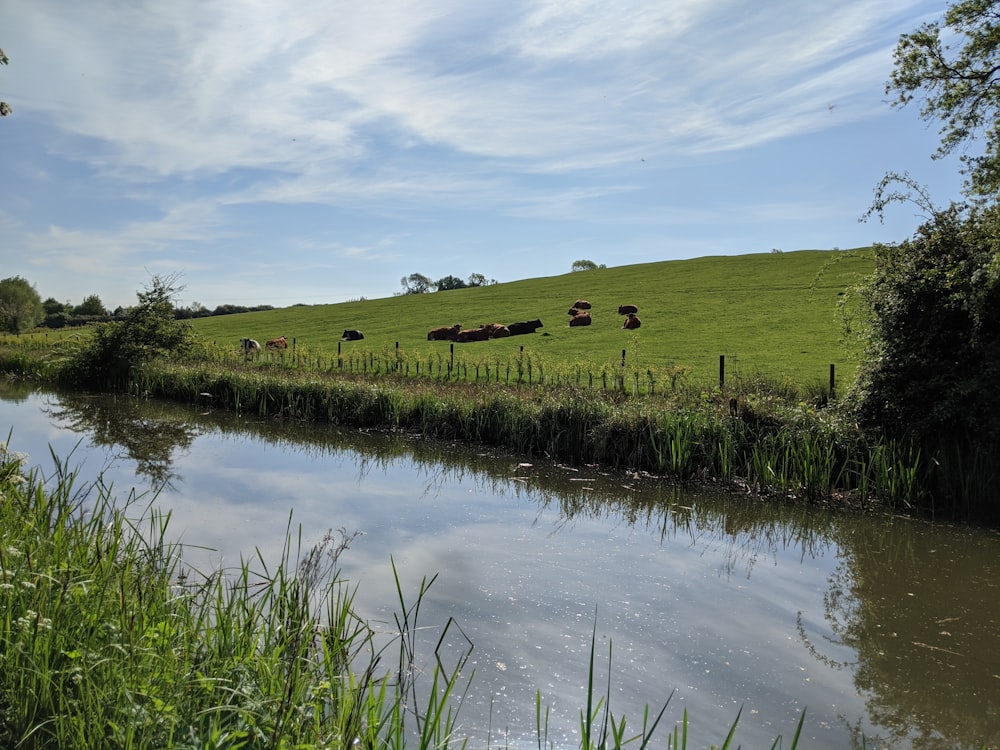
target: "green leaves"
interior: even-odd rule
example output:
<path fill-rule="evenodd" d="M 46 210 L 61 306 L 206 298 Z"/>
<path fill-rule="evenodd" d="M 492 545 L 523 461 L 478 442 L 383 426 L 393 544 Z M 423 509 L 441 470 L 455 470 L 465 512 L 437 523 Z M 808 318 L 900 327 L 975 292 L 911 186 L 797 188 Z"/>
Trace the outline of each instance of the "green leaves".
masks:
<path fill-rule="evenodd" d="M 859 422 L 872 434 L 911 442 L 940 467 L 939 452 L 968 446 L 969 467 L 951 466 L 950 473 L 974 470 L 988 486 L 1000 471 L 995 449 L 1000 445 L 1000 426 L 994 417 L 1000 410 L 996 379 L 1000 372 L 1000 285 L 998 281 L 997 238 L 1000 234 L 1000 206 L 996 205 L 956 206 L 934 212 L 911 239 L 897 245 L 875 247 L 875 270 L 860 290 L 869 321 L 867 347 L 854 394 Z M 942 468 L 937 473 L 936 501 L 939 507 L 947 499 L 963 504 L 966 499 L 945 491 L 943 486 L 960 484 Z M 974 513 L 991 512 L 984 507 L 972 509 Z"/>
<path fill-rule="evenodd" d="M 894 53 L 894 70 L 886 86 L 886 94 L 895 95 L 892 105 L 901 108 L 920 96 L 923 120 L 941 120 L 941 144 L 935 156 L 939 158 L 970 145 L 973 140 L 983 137 L 986 153 L 980 157 L 963 152 L 964 172 L 969 177 L 965 187 L 971 195 L 995 196 L 1000 187 L 1000 130 L 997 126 L 1000 103 L 1000 5 L 992 0 L 965 0 L 949 7 L 944 16 L 944 31 L 939 22 L 925 23 L 912 32 L 901 36 Z M 954 50 L 942 41 L 942 36 L 963 40 L 965 45 Z"/>
<path fill-rule="evenodd" d="M 13 333 L 19 333 L 35 326 L 45 317 L 40 296 L 33 286 L 26 280 L 18 276 L 4 279 L 0 283 L 0 329 Z"/>
<path fill-rule="evenodd" d="M 193 334 L 188 324 L 174 318 L 174 297 L 180 290 L 176 283 L 176 277 L 154 276 L 146 290 L 137 293 L 138 304 L 128 310 L 123 319 L 98 325 L 90 343 L 80 349 L 70 368 L 70 378 L 79 384 L 112 387 L 125 385 L 131 370 L 159 357 L 182 354 L 188 351 L 194 343 Z"/>

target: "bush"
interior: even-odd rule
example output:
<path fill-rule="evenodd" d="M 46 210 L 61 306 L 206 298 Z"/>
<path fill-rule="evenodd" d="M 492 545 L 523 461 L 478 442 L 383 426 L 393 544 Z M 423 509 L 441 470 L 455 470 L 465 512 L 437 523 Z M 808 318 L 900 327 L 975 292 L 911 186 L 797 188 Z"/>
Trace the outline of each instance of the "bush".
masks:
<path fill-rule="evenodd" d="M 875 245 L 875 270 L 860 290 L 869 323 L 866 351 L 858 371 L 853 397 L 857 418 L 864 428 L 893 439 L 908 438 L 930 457 L 959 447 L 976 462 L 980 475 L 982 455 L 991 456 L 989 474 L 997 471 L 996 448 L 1000 446 L 1000 389 L 996 388 L 1000 371 L 1000 242 L 1000 207 L 955 205 L 932 214 L 911 239 L 897 245 Z M 969 467 L 951 469 L 963 474 Z"/>
<path fill-rule="evenodd" d="M 130 370 L 160 356 L 185 353 L 193 347 L 194 337 L 189 325 L 175 319 L 173 298 L 178 291 L 174 284 L 174 279 L 154 276 L 147 290 L 137 293 L 139 304 L 129 309 L 122 319 L 95 325 L 93 338 L 77 352 L 70 366 L 69 379 L 81 385 L 101 387 L 117 387 L 127 383 Z"/>

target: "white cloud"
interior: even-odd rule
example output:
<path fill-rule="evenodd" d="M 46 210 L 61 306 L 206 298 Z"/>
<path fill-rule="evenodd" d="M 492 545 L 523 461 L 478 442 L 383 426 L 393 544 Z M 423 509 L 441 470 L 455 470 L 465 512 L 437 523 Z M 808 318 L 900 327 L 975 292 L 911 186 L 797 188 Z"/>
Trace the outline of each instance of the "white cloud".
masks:
<path fill-rule="evenodd" d="M 831 8 L 794 3 L 748 7 L 741 3 L 653 4 L 636 0 L 623 6 L 592 2 L 526 4 L 488 39 L 479 59 L 457 66 L 448 54 L 482 18 L 497 15 L 490 5 L 476 15 L 446 5 L 435 14 L 415 3 L 369 4 L 300 3 L 290 11 L 268 2 L 135 4 L 126 13 L 116 4 L 96 2 L 53 11 L 45 1 L 30 5 L 23 25 L 43 52 L 29 62 L 42 68 L 24 82 L 42 94 L 32 103 L 60 120 L 62 127 L 106 143 L 106 163 L 164 174 L 266 167 L 298 174 L 321 159 L 335 175 L 344 163 L 372 156 L 375 148 L 366 129 L 379 122 L 399 149 L 427 142 L 465 153 L 526 160 L 531 168 L 585 154 L 600 164 L 602 153 L 628 151 L 641 140 L 670 151 L 670 137 L 681 139 L 673 146 L 703 150 L 732 147 L 714 131 L 745 127 L 742 144 L 813 126 L 795 118 L 777 135 L 770 126 L 788 94 L 822 80 L 821 104 L 872 90 L 888 64 L 887 38 L 859 64 L 851 55 L 871 44 L 865 34 L 899 10 L 894 5 L 862 3 Z"/>
<path fill-rule="evenodd" d="M 880 101 L 897 35 L 938 11 L 928 0 L 850 1 L 832 6 L 788 0 L 754 4 L 730 0 L 633 0 L 612 4 L 589 0 L 497 0 L 481 2 L 398 0 L 376 3 L 306 0 L 283 4 L 259 0 L 195 0 L 69 3 L 35 0 L 0 9 L 11 65 L 3 70 L 4 97 L 16 107 L 9 126 L 30 149 L 13 153 L 8 166 L 12 190 L 0 202 L 0 212 L 18 219 L 0 227 L 0 243 L 32 250 L 32 262 L 54 272 L 64 262 L 81 271 L 92 257 L 114 274 L 156 258 L 221 257 L 226 241 L 238 237 L 260 252 L 280 235 L 287 247 L 354 248 L 339 257 L 372 259 L 386 236 L 430 246 L 420 230 L 460 221 L 465 211 L 504 222 L 573 222 L 652 226 L 712 213 L 710 206 L 686 204 L 683 193 L 670 189 L 675 171 L 701 163 L 706 171 L 743 169 L 741 158 L 765 147 L 862 123 L 880 128 L 894 114 Z M 300 221 L 305 207 L 328 207 L 338 219 Z M 508 231 L 485 229 L 484 249 Z M 835 157 L 816 147 L 817 161 Z M 525 247 L 541 242 L 524 235 Z"/>

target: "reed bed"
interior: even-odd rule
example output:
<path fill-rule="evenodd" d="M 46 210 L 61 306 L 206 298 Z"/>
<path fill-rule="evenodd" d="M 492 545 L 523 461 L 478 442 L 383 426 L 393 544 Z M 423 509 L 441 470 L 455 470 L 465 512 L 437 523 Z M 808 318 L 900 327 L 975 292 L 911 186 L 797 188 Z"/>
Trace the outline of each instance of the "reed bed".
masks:
<path fill-rule="evenodd" d="M 525 456 L 540 456 L 577 465 L 598 464 L 613 470 L 651 473 L 676 480 L 723 483 L 760 493 L 861 506 L 913 508 L 925 482 L 926 463 L 907 445 L 883 441 L 871 444 L 853 428 L 838 421 L 833 410 L 815 408 L 774 390 L 740 394 L 738 414 L 732 411 L 726 393 L 683 389 L 662 396 L 571 386 L 453 382 L 437 384 L 400 375 L 345 376 L 299 369 L 266 369 L 214 363 L 161 362 L 134 373 L 133 392 L 233 410 L 265 418 L 317 421 L 358 427 L 419 432 L 430 437 L 498 446 Z"/>

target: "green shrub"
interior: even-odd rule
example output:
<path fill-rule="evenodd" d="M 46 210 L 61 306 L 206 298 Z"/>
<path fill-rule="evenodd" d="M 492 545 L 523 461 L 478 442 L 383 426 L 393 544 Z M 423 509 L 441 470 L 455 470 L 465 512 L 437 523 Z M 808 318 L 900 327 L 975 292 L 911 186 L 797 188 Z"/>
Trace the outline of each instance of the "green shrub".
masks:
<path fill-rule="evenodd" d="M 188 324 L 175 319 L 173 298 L 178 290 L 173 279 L 154 276 L 146 290 L 137 293 L 139 304 L 128 310 L 123 319 L 96 325 L 92 337 L 77 350 L 66 371 L 67 379 L 79 385 L 102 387 L 119 387 L 127 384 L 131 370 L 160 356 L 185 354 L 193 347 L 194 337 Z"/>
<path fill-rule="evenodd" d="M 874 436 L 909 441 L 929 457 L 962 445 L 969 462 L 965 470 L 950 462 L 948 488 L 956 487 L 954 472 L 976 471 L 976 484 L 992 483 L 998 472 L 996 447 L 1000 447 L 1000 390 L 995 386 L 1000 375 L 1000 265 L 997 260 L 1000 210 L 997 206 L 955 206 L 934 212 L 911 239 L 897 245 L 877 245 L 874 249 L 875 270 L 860 291 L 868 319 L 867 346 L 851 399 L 860 424 Z M 962 501 L 960 497 L 940 498 L 940 492 L 953 492 L 940 482 L 933 490 L 940 499 Z"/>

